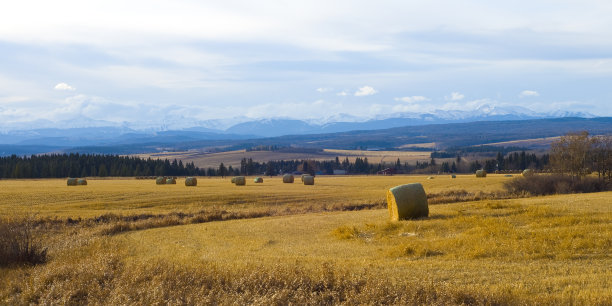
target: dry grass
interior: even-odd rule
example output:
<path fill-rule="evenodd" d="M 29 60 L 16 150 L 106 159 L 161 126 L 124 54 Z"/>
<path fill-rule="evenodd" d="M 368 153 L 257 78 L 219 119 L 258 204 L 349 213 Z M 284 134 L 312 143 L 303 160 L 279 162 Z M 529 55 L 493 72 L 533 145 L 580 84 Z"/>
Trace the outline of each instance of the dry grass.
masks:
<path fill-rule="evenodd" d="M 431 217 L 423 220 L 388 223 L 386 210 L 374 210 L 349 213 L 313 214 L 211 223 L 131 233 L 122 238 L 137 250 L 133 259 L 138 261 L 158 259 L 169 260 L 177 264 L 192 264 L 211 263 L 246 268 L 251 265 L 268 266 L 302 266 L 310 269 L 325 264 L 330 264 L 341 271 L 348 270 L 357 275 L 364 270 L 378 273 L 381 278 L 397 281 L 401 284 L 418 284 L 424 280 L 438 286 L 443 284 L 462 292 L 470 292 L 478 297 L 489 295 L 494 300 L 511 303 L 555 303 L 560 301 L 591 304 L 611 302 L 612 296 L 608 290 L 612 273 L 607 267 L 612 263 L 612 229 L 610 225 L 612 217 L 609 201 L 612 193 L 557 196 L 539 198 L 472 202 L 461 204 L 437 205 L 431 207 Z M 577 203 L 590 204 L 581 207 Z"/>
<path fill-rule="evenodd" d="M 612 270 L 612 192 L 496 200 L 502 193 L 503 175 L 489 175 L 485 181 L 470 175 L 452 179 L 445 175 L 429 181 L 422 177 L 317 177 L 317 185 L 283 184 L 280 178 L 237 188 L 226 180 L 201 179 L 197 187 L 157 186 L 153 181 L 133 180 L 90 180 L 89 185 L 77 190 L 67 187 L 64 180 L 20 181 L 0 181 L 0 211 L 22 214 L 40 211 L 33 228 L 48 249 L 49 261 L 43 265 L 0 268 L 0 304 L 374 304 L 612 304 Z M 434 202 L 481 199 L 462 203 L 431 205 L 429 219 L 388 223 L 388 213 L 384 207 L 384 191 L 391 186 L 420 181 Z"/>
<path fill-rule="evenodd" d="M 438 194 L 452 190 L 465 190 L 471 193 L 487 193 L 503 191 L 503 183 L 513 179 L 497 175 L 489 175 L 485 181 L 476 179 L 473 175 L 458 175 L 455 180 L 446 175 L 441 175 L 432 180 L 426 180 L 426 176 L 354 176 L 347 177 L 317 176 L 316 185 L 307 187 L 300 184 L 283 184 L 281 177 L 264 179 L 264 184 L 248 184 L 239 188 L 229 183 L 229 179 L 198 177 L 198 186 L 186 188 L 183 179 L 179 179 L 176 185 L 156 185 L 154 180 L 114 179 L 97 180 L 89 178 L 89 185 L 70 189 L 62 179 L 35 180 L 0 180 L 0 210 L 4 213 L 26 214 L 33 211 L 45 216 L 92 218 L 108 213 L 121 215 L 154 214 L 165 214 L 176 212 L 192 213 L 211 208 L 230 210 L 276 207 L 313 207 L 314 211 L 320 207 L 372 204 L 384 202 L 386 190 L 397 185 L 419 182 L 423 184 L 426 193 Z M 252 177 L 247 181 L 252 182 Z"/>
<path fill-rule="evenodd" d="M 10 219 L 3 215 L 0 219 L 0 266 L 6 266 L 18 264 L 37 264 L 44 263 L 47 259 L 47 250 L 41 244 L 38 238 L 34 233 L 34 229 L 35 223 L 32 215 L 25 218 L 16 218 Z"/>
<path fill-rule="evenodd" d="M 255 161 L 262 162 L 266 162 L 272 160 L 300 160 L 304 159 L 324 161 L 334 159 L 338 157 L 343 161 L 347 156 L 353 163 L 357 157 L 363 158 L 367 157 L 370 163 L 379 163 L 381 160 L 387 163 L 395 163 L 398 158 L 401 162 L 430 161 L 430 152 L 422 151 L 376 151 L 354 150 L 338 150 L 326 149 L 319 153 L 295 153 L 268 151 L 251 151 L 241 150 L 218 153 L 184 152 L 171 152 L 147 154 L 138 154 L 137 156 L 142 158 L 165 159 L 173 160 L 174 159 L 182 160 L 183 163 L 192 162 L 197 166 L 201 168 L 206 168 L 210 167 L 217 168 L 221 162 L 226 166 L 232 165 L 234 167 L 239 166 L 243 158 L 251 158 Z"/>
<path fill-rule="evenodd" d="M 484 144 L 486 145 L 495 146 L 505 146 L 528 147 L 534 147 L 545 148 L 543 147 L 549 148 L 551 143 L 560 140 L 560 136 L 554 137 L 539 138 L 519 140 L 491 143 Z"/>

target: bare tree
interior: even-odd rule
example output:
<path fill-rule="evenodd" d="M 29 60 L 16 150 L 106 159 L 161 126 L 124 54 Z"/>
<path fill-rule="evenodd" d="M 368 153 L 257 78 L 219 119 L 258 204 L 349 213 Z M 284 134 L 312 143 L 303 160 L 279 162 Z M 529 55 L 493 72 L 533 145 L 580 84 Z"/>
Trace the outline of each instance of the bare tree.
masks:
<path fill-rule="evenodd" d="M 563 136 L 557 141 L 551 144 L 551 152 L 550 157 L 552 166 L 555 171 L 563 173 L 568 173 L 573 177 L 581 178 L 583 176 L 591 173 L 591 160 L 593 140 L 589 136 L 588 132 L 584 131 L 577 133 L 570 133 Z"/>
<path fill-rule="evenodd" d="M 593 169 L 597 171 L 599 179 L 608 180 L 612 180 L 612 136 L 596 136 L 592 138 L 592 155 Z"/>

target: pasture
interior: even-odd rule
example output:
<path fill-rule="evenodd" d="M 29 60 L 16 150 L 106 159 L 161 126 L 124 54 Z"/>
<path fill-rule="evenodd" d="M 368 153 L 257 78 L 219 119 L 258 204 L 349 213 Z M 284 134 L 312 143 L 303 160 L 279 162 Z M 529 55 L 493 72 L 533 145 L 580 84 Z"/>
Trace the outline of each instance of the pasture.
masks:
<path fill-rule="evenodd" d="M 143 158 L 181 160 L 185 163 L 192 162 L 198 167 L 203 168 L 217 168 L 221 162 L 226 166 L 232 165 L 234 167 L 239 166 L 243 158 L 251 158 L 255 161 L 263 162 L 281 160 L 316 160 L 320 161 L 333 160 L 338 156 L 342 162 L 346 157 L 353 163 L 357 157 L 368 158 L 369 162 L 374 163 L 380 163 L 384 162 L 388 164 L 395 163 L 399 157 L 401 163 L 409 162 L 413 164 L 417 161 L 430 161 L 430 151 L 377 151 L 355 150 L 341 150 L 325 149 L 320 152 L 294 152 L 272 151 L 252 151 L 240 150 L 217 153 L 205 153 L 196 151 L 182 152 L 169 152 L 145 154 L 138 154 L 137 156 Z"/>
<path fill-rule="evenodd" d="M 174 185 L 156 185 L 154 180 L 88 178 L 88 186 L 66 186 L 66 180 L 0 180 L 0 210 L 4 216 L 34 215 L 43 244 L 48 248 L 49 262 L 39 265 L 0 268 L 0 303 L 10 304 L 45 303 L 156 303 L 285 304 L 289 303 L 484 304 L 612 304 L 612 192 L 521 198 L 496 198 L 509 176 L 490 174 L 484 179 L 472 175 L 440 176 L 374 176 L 316 177 L 315 185 L 283 184 L 281 177 L 264 177 L 264 184 L 256 184 L 248 177 L 246 186 L 234 186 L 228 178 L 198 178 L 198 187 L 185 187 L 183 177 Z M 421 182 L 430 197 L 430 216 L 424 219 L 390 222 L 384 202 L 386 189 L 412 182 Z M 444 195 L 453 190 L 481 196 L 477 201 L 454 202 L 452 197 L 446 201 Z M 209 218 L 214 212 L 224 212 L 217 218 Z"/>

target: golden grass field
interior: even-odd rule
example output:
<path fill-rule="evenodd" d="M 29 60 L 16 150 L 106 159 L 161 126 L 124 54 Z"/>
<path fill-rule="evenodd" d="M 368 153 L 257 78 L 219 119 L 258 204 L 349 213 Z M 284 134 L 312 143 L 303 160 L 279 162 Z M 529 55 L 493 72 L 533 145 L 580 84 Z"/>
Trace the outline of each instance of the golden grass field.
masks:
<path fill-rule="evenodd" d="M 549 137 L 541 138 L 527 139 L 510 141 L 490 143 L 484 145 L 497 146 L 506 146 L 527 147 L 531 147 L 535 146 L 540 147 L 550 147 L 551 143 L 557 141 L 562 137 L 557 136 L 555 137 Z"/>
<path fill-rule="evenodd" d="M 363 158 L 367 157 L 370 163 L 376 163 L 384 162 L 389 163 L 395 163 L 399 157 L 401 163 L 408 162 L 413 163 L 417 161 L 430 161 L 430 152 L 424 151 L 376 151 L 354 150 L 340 150 L 326 149 L 319 153 L 293 153 L 270 151 L 252 151 L 240 150 L 217 153 L 187 152 L 170 152 L 146 154 L 137 154 L 138 157 L 143 158 L 181 160 L 185 163 L 192 162 L 198 167 L 203 168 L 208 168 L 210 167 L 217 168 L 221 162 L 226 166 L 232 165 L 234 167 L 239 166 L 243 158 L 251 158 L 255 161 L 262 162 L 281 160 L 316 160 L 321 161 L 332 160 L 338 157 L 342 160 L 348 157 L 350 162 L 354 162 L 357 157 Z"/>
<path fill-rule="evenodd" d="M 248 177 L 246 186 L 234 186 L 226 179 L 198 178 L 198 187 L 185 187 L 181 178 L 176 185 L 156 185 L 153 180 L 116 179 L 90 180 L 88 186 L 67 187 L 64 180 L 0 180 L 0 210 L 4 216 L 35 214 L 41 221 L 45 243 L 49 250 L 49 263 L 34 266 L 0 268 L 0 304 L 58 303 L 131 304 L 337 304 L 592 304 L 609 305 L 612 301 L 612 192 L 505 199 L 497 199 L 430 205 L 430 218 L 389 223 L 387 210 L 382 207 L 387 189 L 400 184 L 421 182 L 429 195 L 456 190 L 486 193 L 497 193 L 510 178 L 498 174 L 476 179 L 473 175 L 458 175 L 456 180 L 442 174 L 429 180 L 426 176 L 371 176 L 317 177 L 314 186 L 283 184 L 280 177 L 264 178 L 264 184 L 256 184 Z M 203 211 L 244 212 L 239 219 L 208 222 L 196 219 L 189 222 L 158 222 L 153 226 L 129 227 L 125 218 L 119 222 L 123 230 L 108 231 L 118 226 L 113 221 L 96 223 L 95 218 L 110 213 L 123 216 L 157 214 L 196 213 Z M 361 210 L 345 211 L 363 204 L 378 204 Z M 67 217 L 91 220 L 78 223 L 69 223 Z M 259 215 L 248 212 L 275 212 Z"/>
<path fill-rule="evenodd" d="M 177 185 L 156 185 L 154 180 L 136 180 L 132 178 L 100 179 L 88 179 L 89 186 L 66 186 L 66 179 L 56 179 L 0 180 L 0 209 L 5 213 L 36 213 L 46 216 L 75 217 L 91 217 L 109 213 L 129 214 L 148 213 L 166 213 L 174 211 L 195 211 L 210 207 L 243 208 L 278 206 L 292 206 L 329 205 L 339 203 L 358 204 L 384 201 L 386 190 L 394 186 L 408 183 L 421 182 L 429 193 L 435 193 L 450 189 L 448 188 L 490 192 L 502 189 L 502 183 L 512 178 L 491 174 L 484 180 L 476 178 L 472 175 L 458 175 L 456 179 L 451 179 L 449 175 L 440 175 L 431 180 L 425 179 L 431 175 L 418 176 L 317 176 L 315 186 L 306 186 L 299 184 L 299 177 L 294 184 L 282 184 L 282 177 L 264 177 L 264 184 L 253 184 L 253 177 L 247 177 L 247 186 L 235 186 L 230 183 L 230 178 L 198 178 L 198 187 L 185 187 L 183 178 L 178 179 Z"/>

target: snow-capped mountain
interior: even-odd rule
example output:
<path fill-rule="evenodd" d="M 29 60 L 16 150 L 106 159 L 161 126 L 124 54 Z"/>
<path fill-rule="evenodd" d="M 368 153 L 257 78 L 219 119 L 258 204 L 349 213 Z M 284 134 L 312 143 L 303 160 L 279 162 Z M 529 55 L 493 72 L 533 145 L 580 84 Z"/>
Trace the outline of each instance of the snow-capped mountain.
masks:
<path fill-rule="evenodd" d="M 348 114 L 337 114 L 324 118 L 264 118 L 256 119 L 245 117 L 238 117 L 208 120 L 200 120 L 182 117 L 167 117 L 159 122 L 109 122 L 82 117 L 56 122 L 40 120 L 34 122 L 13 124 L 5 122 L 0 128 L 0 144 L 15 145 L 75 146 L 106 145 L 110 143 L 120 143 L 169 142 L 270 137 L 286 135 L 322 134 L 362 130 L 374 130 L 408 126 L 414 126 L 430 124 L 455 123 L 478 121 L 499 121 L 571 117 L 594 118 L 592 114 L 561 111 L 556 111 L 549 113 L 538 113 L 522 107 L 506 107 L 484 104 L 472 110 L 439 110 L 423 113 L 408 112 L 380 115 L 373 118 L 358 117 Z"/>

